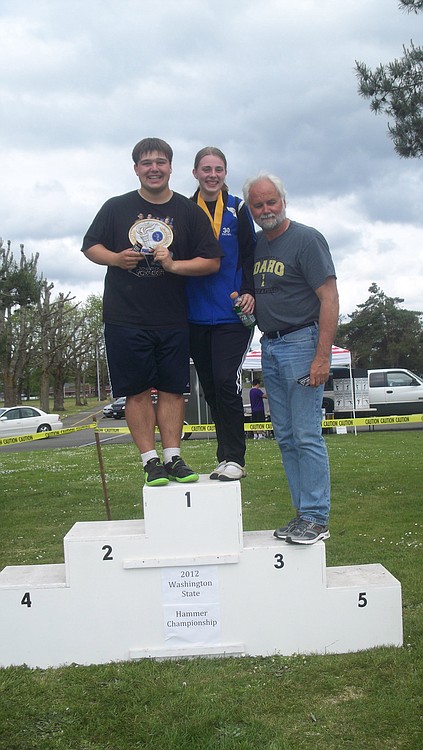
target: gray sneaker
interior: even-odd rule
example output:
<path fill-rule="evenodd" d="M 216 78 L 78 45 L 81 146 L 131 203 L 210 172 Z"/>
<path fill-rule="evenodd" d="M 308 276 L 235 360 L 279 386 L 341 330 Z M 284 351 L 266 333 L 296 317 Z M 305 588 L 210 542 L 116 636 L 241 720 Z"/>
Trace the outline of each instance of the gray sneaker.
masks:
<path fill-rule="evenodd" d="M 288 534 L 298 521 L 299 519 L 298 514 L 295 518 L 288 522 L 285 526 L 277 528 L 274 532 L 274 537 L 280 539 L 285 540 Z"/>
<path fill-rule="evenodd" d="M 327 525 L 321 525 L 299 518 L 290 530 L 286 538 L 286 542 L 294 544 L 312 544 L 320 540 L 328 539 L 330 535 Z"/>

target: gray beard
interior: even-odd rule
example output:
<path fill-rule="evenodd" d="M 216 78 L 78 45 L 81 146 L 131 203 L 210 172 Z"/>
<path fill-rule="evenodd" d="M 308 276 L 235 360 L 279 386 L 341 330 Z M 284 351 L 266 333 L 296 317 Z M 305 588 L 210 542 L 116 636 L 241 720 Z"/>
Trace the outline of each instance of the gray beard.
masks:
<path fill-rule="evenodd" d="M 286 211 L 281 211 L 280 213 L 268 218 L 261 218 L 260 221 L 255 220 L 257 224 L 264 230 L 270 231 L 276 229 L 282 224 L 286 217 Z"/>

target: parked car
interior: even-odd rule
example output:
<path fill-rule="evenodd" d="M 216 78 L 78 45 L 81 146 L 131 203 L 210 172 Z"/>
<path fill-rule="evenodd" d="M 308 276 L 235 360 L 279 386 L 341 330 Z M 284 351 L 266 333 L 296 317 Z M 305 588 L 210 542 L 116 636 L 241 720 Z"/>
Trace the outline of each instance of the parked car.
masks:
<path fill-rule="evenodd" d="M 125 417 L 125 412 L 126 398 L 125 396 L 117 399 L 112 405 L 112 414 L 113 418 L 117 419 L 121 419 Z"/>
<path fill-rule="evenodd" d="M 58 414 L 49 414 L 35 407 L 23 406 L 17 406 L 13 407 L 6 407 L 0 408 L 0 437 L 5 437 L 21 435 L 25 435 L 61 429 L 63 428 L 63 424 Z"/>
<path fill-rule="evenodd" d="M 113 403 L 111 403 L 103 407 L 103 417 L 107 418 L 108 417 L 112 417 L 113 415 Z"/>

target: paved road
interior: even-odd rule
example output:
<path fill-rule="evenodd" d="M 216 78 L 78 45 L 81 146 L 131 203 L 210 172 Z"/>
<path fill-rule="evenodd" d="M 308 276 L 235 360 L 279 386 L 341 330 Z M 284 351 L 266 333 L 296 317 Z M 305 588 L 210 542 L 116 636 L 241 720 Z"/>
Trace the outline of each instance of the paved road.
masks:
<path fill-rule="evenodd" d="M 0 453 L 23 452 L 56 448 L 68 448 L 86 446 L 95 444 L 95 437 L 93 429 L 83 429 L 71 433 L 22 443 L 0 446 Z M 82 427 L 93 423 L 93 416 L 96 416 L 99 426 L 111 428 L 121 428 L 127 426 L 125 419 L 117 420 L 110 418 L 107 419 L 103 418 L 103 405 L 96 410 L 92 410 L 85 412 L 80 412 L 76 415 L 70 417 L 66 417 L 62 420 L 64 428 L 75 427 Z M 101 444 L 116 443 L 131 443 L 131 436 L 128 434 L 115 434 L 99 433 Z"/>

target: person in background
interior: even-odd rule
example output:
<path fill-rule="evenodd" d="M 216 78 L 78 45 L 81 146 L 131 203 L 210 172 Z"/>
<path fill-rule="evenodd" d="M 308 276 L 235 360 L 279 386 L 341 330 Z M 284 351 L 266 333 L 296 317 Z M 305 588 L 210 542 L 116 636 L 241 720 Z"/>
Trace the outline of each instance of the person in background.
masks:
<path fill-rule="evenodd" d="M 262 373 L 267 394 L 274 434 L 280 448 L 296 517 L 274 532 L 275 536 L 290 543 L 311 544 L 329 537 L 330 483 L 328 455 L 321 428 L 321 410 L 324 386 L 329 376 L 332 346 L 338 322 L 339 306 L 335 270 L 327 241 L 317 230 L 289 219 L 286 215 L 286 195 L 281 179 L 263 171 L 256 177 L 246 181 L 243 192 L 255 222 L 261 227 L 255 252 L 254 272 L 257 322 L 262 333 Z"/>
<path fill-rule="evenodd" d="M 254 379 L 250 391 L 251 419 L 251 423 L 259 422 L 264 422 L 266 418 L 265 415 L 264 400 L 267 396 L 260 387 L 260 379 Z M 264 438 L 266 436 L 261 432 L 257 433 L 254 433 L 254 439 Z"/>
<path fill-rule="evenodd" d="M 236 291 L 240 294 L 242 312 L 251 314 L 254 309 L 253 267 L 255 239 L 254 226 L 247 208 L 241 199 L 230 194 L 226 185 L 227 161 L 222 151 L 215 147 L 205 147 L 197 153 L 194 163 L 193 175 L 198 180 L 199 186 L 192 199 L 204 212 L 224 253 L 219 272 L 212 276 L 187 279 L 187 300 L 190 331 L 190 353 L 195 365 L 216 428 L 217 442 L 217 465 L 211 473 L 209 478 L 224 481 L 238 480 L 246 475 L 245 462 L 245 449 L 244 414 L 242 398 L 242 364 L 252 339 L 253 329 L 244 326 L 234 310 L 230 294 Z"/>
<path fill-rule="evenodd" d="M 198 481 L 198 474 L 186 465 L 179 453 L 185 406 L 183 394 L 189 381 L 189 338 L 186 314 L 185 277 L 213 274 L 219 270 L 221 250 L 202 211 L 187 198 L 171 190 L 169 186 L 173 153 L 169 144 L 158 138 L 145 138 L 135 145 L 132 154 L 135 173 L 140 183 L 140 189 L 110 199 L 104 204 L 94 219 L 83 240 L 82 250 L 92 262 L 107 266 L 103 304 L 107 356 L 114 398 L 126 396 L 126 418 L 132 437 L 140 452 L 147 486 L 162 486 L 172 480 L 184 483 Z M 155 428 L 157 421 L 163 449 L 163 464 L 159 459 L 155 445 Z M 152 405 L 151 388 L 157 388 L 157 410 Z"/>

